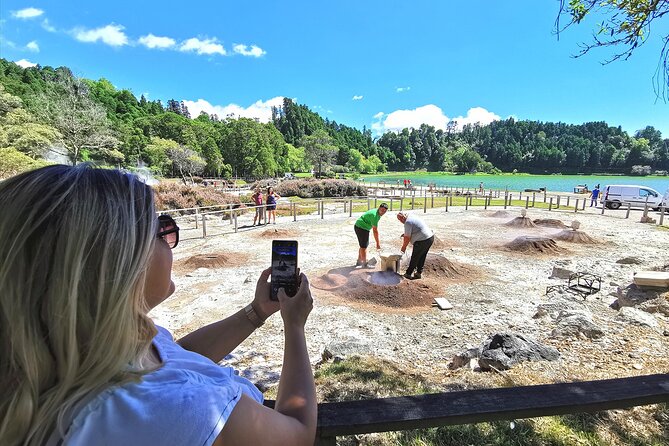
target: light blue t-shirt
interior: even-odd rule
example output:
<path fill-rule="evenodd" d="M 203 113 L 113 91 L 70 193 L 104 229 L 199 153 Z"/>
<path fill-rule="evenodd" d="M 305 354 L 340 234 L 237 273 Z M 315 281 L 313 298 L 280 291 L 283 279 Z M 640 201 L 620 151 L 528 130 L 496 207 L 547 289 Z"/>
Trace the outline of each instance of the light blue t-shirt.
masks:
<path fill-rule="evenodd" d="M 153 342 L 163 363 L 161 368 L 144 376 L 141 382 L 135 382 L 109 388 L 85 405 L 73 420 L 64 441 L 65 445 L 169 445 L 211 445 L 220 433 L 243 392 L 258 402 L 263 402 L 263 395 L 250 381 L 238 376 L 232 368 L 220 366 L 204 356 L 184 349 L 174 341 L 171 334 L 164 328 L 158 326 L 158 333 Z"/>

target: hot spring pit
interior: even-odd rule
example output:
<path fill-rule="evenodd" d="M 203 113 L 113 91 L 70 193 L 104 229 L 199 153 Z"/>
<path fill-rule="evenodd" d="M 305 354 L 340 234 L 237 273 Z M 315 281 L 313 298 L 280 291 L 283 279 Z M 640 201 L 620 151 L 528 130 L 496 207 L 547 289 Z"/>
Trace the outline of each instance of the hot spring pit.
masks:
<path fill-rule="evenodd" d="M 396 286 L 400 284 L 402 280 L 400 275 L 395 272 L 391 271 L 377 271 L 370 274 L 367 280 L 373 285 L 384 286 Z"/>
<path fill-rule="evenodd" d="M 298 231 L 294 230 L 280 229 L 276 229 L 270 228 L 261 232 L 260 235 L 261 237 L 274 239 L 275 238 L 286 238 L 297 237 L 302 234 Z"/>
<path fill-rule="evenodd" d="M 348 282 L 348 278 L 344 275 L 333 273 L 329 273 L 315 278 L 311 281 L 312 286 L 318 289 L 325 290 L 335 290 L 340 287 L 344 285 Z"/>
<path fill-rule="evenodd" d="M 184 259 L 174 262 L 174 266 L 176 270 L 185 271 L 193 271 L 199 268 L 206 268 L 213 269 L 235 267 L 245 264 L 248 259 L 248 255 L 243 253 L 236 253 L 232 254 L 228 253 L 209 253 L 205 254 L 194 255 Z"/>

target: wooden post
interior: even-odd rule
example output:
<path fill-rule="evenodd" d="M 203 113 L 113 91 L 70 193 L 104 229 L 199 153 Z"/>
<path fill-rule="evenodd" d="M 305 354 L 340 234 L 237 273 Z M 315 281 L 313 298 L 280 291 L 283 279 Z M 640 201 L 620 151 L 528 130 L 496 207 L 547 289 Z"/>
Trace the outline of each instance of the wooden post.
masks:
<path fill-rule="evenodd" d="M 465 210 L 468 210 L 469 202 L 469 196 L 465 196 Z"/>
<path fill-rule="evenodd" d="M 579 205 L 579 200 L 580 199 L 576 198 L 576 202 L 574 208 L 574 213 L 577 213 Z"/>
<path fill-rule="evenodd" d="M 606 205 L 606 200 L 604 200 L 602 204 L 601 216 L 602 214 L 603 216 L 605 211 Z"/>
<path fill-rule="evenodd" d="M 321 208 L 321 219 L 324 219 L 324 201 L 322 201 L 320 202 Z"/>
<path fill-rule="evenodd" d="M 292 203 L 293 213 L 293 217 L 294 223 L 296 220 L 297 213 L 296 211 L 297 203 Z"/>
<path fill-rule="evenodd" d="M 347 203 L 345 200 L 343 204 L 344 208 L 344 213 L 346 213 L 347 207 Z"/>
<path fill-rule="evenodd" d="M 392 211 L 393 211 L 393 201 L 394 201 L 392 197 L 390 199 L 390 206 L 389 210 Z"/>
<path fill-rule="evenodd" d="M 231 225 L 233 224 L 232 219 L 233 204 L 231 203 L 229 206 L 229 217 L 230 221 L 229 224 Z"/>
<path fill-rule="evenodd" d="M 318 200 L 316 201 L 317 209 L 317 215 L 321 214 L 320 213 L 320 201 Z"/>
<path fill-rule="evenodd" d="M 525 209 L 528 209 L 529 207 L 529 196 L 526 197 Z"/>
<path fill-rule="evenodd" d="M 415 194 L 412 194 L 411 201 L 411 209 L 414 210 L 415 206 L 415 202 L 414 204 L 415 198 Z"/>
<path fill-rule="evenodd" d="M 268 222 L 267 217 L 268 212 L 267 211 L 265 206 L 264 205 L 260 207 L 263 217 L 264 223 L 266 226 Z"/>
<path fill-rule="evenodd" d="M 660 213 L 659 224 L 657 225 L 662 226 L 663 224 L 665 210 L 665 207 L 663 206 L 661 206 L 660 209 Z"/>
<path fill-rule="evenodd" d="M 553 210 L 552 209 L 553 203 L 553 197 L 550 197 L 549 207 L 549 211 Z"/>
<path fill-rule="evenodd" d="M 233 215 L 234 221 L 234 232 L 237 233 L 238 231 L 238 224 L 237 213 L 238 212 L 234 211 L 234 217 Z"/>
<path fill-rule="evenodd" d="M 646 218 L 648 217 L 648 209 L 649 209 L 647 204 L 645 204 L 643 213 L 643 217 Z"/>
<path fill-rule="evenodd" d="M 587 199 L 584 198 L 582 208 L 582 210 L 585 210 Z"/>
<path fill-rule="evenodd" d="M 400 212 L 403 211 L 403 198 L 404 197 L 400 198 Z"/>
<path fill-rule="evenodd" d="M 370 210 L 371 208 L 370 204 L 370 200 L 368 196 L 367 199 L 367 210 Z"/>
<path fill-rule="evenodd" d="M 206 230 L 206 214 L 203 213 L 202 216 L 202 224 L 203 238 L 206 238 L 207 235 Z"/>
<path fill-rule="evenodd" d="M 377 203 L 377 199 L 375 195 L 374 202 L 374 208 L 376 209 L 378 208 Z"/>
<path fill-rule="evenodd" d="M 570 199 L 570 198 L 568 195 L 567 198 L 566 206 L 569 207 Z"/>
<path fill-rule="evenodd" d="M 535 206 L 535 202 L 536 194 L 537 193 L 533 192 L 532 197 L 532 205 L 533 209 Z"/>
<path fill-rule="evenodd" d="M 427 199 L 425 196 L 423 200 L 424 202 L 424 213 L 426 213 L 427 207 Z"/>
<path fill-rule="evenodd" d="M 507 209 L 507 203 L 508 197 L 507 193 L 505 193 L 504 200 L 504 209 Z"/>
<path fill-rule="evenodd" d="M 628 219 L 630 214 L 631 207 L 631 203 L 629 201 L 628 204 L 627 208 L 626 217 L 624 218 Z"/>
<path fill-rule="evenodd" d="M 353 201 L 351 198 L 349 201 L 349 217 L 353 216 L 352 215 Z"/>
<path fill-rule="evenodd" d="M 198 223 L 199 217 L 199 207 L 196 207 L 195 210 L 195 229 L 198 229 L 199 221 Z"/>
<path fill-rule="evenodd" d="M 509 206 L 512 206 L 512 195 L 514 194 L 510 193 L 509 196 Z"/>
<path fill-rule="evenodd" d="M 448 196 L 445 196 L 445 212 L 448 212 L 449 201 L 448 200 Z"/>
<path fill-rule="evenodd" d="M 434 208 L 434 193 L 432 193 L 431 196 L 431 208 Z"/>
<path fill-rule="evenodd" d="M 559 209 L 560 205 L 560 201 L 561 199 L 560 195 L 557 196 L 556 209 Z"/>
<path fill-rule="evenodd" d="M 484 197 L 486 196 L 482 197 L 484 198 L 484 209 L 487 210 L 488 204 L 488 197 Z"/>
<path fill-rule="evenodd" d="M 543 202 L 545 203 L 546 201 L 546 195 L 547 191 L 545 187 L 543 192 L 544 192 Z"/>

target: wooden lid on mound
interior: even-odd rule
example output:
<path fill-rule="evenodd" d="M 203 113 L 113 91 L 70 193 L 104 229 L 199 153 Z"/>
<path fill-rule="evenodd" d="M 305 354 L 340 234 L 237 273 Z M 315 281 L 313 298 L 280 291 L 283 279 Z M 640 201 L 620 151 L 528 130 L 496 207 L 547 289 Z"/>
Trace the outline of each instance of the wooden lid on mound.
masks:
<path fill-rule="evenodd" d="M 554 219 L 536 219 L 533 221 L 535 225 L 545 227 L 564 228 L 569 227 L 560 220 Z"/>
<path fill-rule="evenodd" d="M 504 224 L 507 226 L 516 227 L 536 227 L 536 226 L 532 220 L 528 217 L 517 217 L 512 220 Z"/>
<path fill-rule="evenodd" d="M 596 244 L 597 241 L 584 232 L 579 230 L 564 230 L 554 236 L 556 239 L 572 243 L 589 244 Z"/>

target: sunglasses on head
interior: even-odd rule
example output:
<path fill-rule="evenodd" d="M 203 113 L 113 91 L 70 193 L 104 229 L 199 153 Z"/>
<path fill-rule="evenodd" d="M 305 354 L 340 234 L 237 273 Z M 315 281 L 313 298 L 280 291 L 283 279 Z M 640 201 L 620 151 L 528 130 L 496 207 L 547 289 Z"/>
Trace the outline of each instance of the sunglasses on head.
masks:
<path fill-rule="evenodd" d="M 179 228 L 173 218 L 168 215 L 158 215 L 158 227 L 157 238 L 163 239 L 168 245 L 170 249 L 174 249 L 177 245 L 179 240 Z"/>

